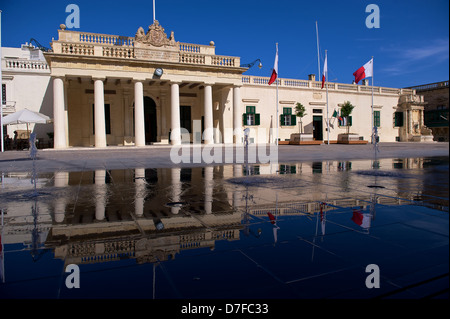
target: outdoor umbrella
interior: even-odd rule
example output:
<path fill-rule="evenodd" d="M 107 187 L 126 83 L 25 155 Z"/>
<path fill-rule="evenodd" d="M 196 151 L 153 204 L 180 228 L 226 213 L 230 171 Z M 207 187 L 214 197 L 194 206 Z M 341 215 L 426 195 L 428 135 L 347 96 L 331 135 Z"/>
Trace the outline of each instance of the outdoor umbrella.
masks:
<path fill-rule="evenodd" d="M 27 109 L 24 109 L 8 115 L 2 118 L 2 125 L 17 124 L 26 124 L 27 126 L 27 133 L 28 131 L 28 124 L 31 123 L 37 123 L 46 124 L 50 119 L 49 117 L 43 114 L 37 112 L 31 111 Z"/>

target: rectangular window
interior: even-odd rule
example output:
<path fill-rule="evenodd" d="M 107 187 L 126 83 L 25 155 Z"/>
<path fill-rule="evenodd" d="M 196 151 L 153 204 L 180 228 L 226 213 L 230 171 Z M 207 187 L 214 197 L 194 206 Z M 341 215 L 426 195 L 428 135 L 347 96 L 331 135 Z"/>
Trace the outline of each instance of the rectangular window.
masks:
<path fill-rule="evenodd" d="M 380 127 L 380 111 L 374 111 L 374 126 L 376 127 Z"/>
<path fill-rule="evenodd" d="M 395 112 L 394 115 L 394 126 L 397 127 L 403 127 L 403 112 Z"/>
<path fill-rule="evenodd" d="M 343 116 L 341 121 L 339 118 L 338 124 L 339 122 L 339 126 L 352 126 L 352 116 L 348 116 L 347 118 L 343 118 Z"/>
<path fill-rule="evenodd" d="M 313 109 L 313 113 L 316 114 L 322 114 L 323 113 L 322 109 Z"/>
<path fill-rule="evenodd" d="M 280 126 L 295 126 L 296 124 L 296 115 L 292 114 L 292 108 L 285 108 L 287 107 L 283 108 L 283 113 L 284 114 L 280 115 Z"/>
<path fill-rule="evenodd" d="M 256 107 L 254 106 L 246 106 L 246 113 L 243 114 L 243 125 L 246 126 L 255 126 L 260 125 L 260 114 L 256 113 Z"/>
<path fill-rule="evenodd" d="M 110 104 L 105 104 L 104 109 L 105 107 L 105 128 L 106 134 L 111 134 L 111 123 L 110 108 Z M 93 121 L 93 135 L 95 135 L 95 106 L 93 103 L 92 107 Z"/>
<path fill-rule="evenodd" d="M 2 84 L 2 105 L 6 105 L 6 84 Z"/>

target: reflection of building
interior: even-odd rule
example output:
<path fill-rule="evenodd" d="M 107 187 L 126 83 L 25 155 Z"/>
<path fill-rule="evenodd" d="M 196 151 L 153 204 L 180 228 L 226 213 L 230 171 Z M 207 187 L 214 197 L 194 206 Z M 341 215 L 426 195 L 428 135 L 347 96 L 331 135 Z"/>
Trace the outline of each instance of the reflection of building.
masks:
<path fill-rule="evenodd" d="M 415 89 L 418 94 L 423 95 L 424 101 L 428 104 L 425 106 L 424 119 L 425 125 L 432 130 L 434 141 L 442 141 L 449 142 L 449 136 L 449 81 L 444 81 L 412 87 L 409 89 Z"/>
<path fill-rule="evenodd" d="M 10 183 L 19 191 L 0 195 L 0 208 L 6 213 L 2 239 L 4 244 L 23 243 L 31 247 L 34 240 L 32 233 L 37 230 L 41 246 L 53 250 L 57 258 L 64 259 L 66 263 L 93 263 L 132 258 L 140 262 L 155 262 L 173 259 L 184 250 L 204 248 L 214 249 L 217 240 L 239 240 L 248 220 L 248 213 L 262 221 L 266 220 L 269 212 L 276 216 L 310 216 L 320 211 L 320 202 L 327 202 L 322 212 L 327 213 L 343 207 L 346 212 L 356 207 L 364 212 L 370 211 L 374 203 L 385 205 L 404 205 L 418 200 L 417 196 L 435 195 L 421 193 L 423 179 L 396 178 L 397 168 L 422 169 L 425 163 L 424 159 L 378 159 L 383 171 L 392 172 L 393 178 L 386 178 L 383 183 L 390 182 L 386 190 L 359 186 L 376 185 L 377 176 L 354 174 L 355 170 L 373 172 L 371 161 L 294 163 L 288 165 L 282 164 L 275 168 L 270 165 L 259 165 L 258 169 L 244 169 L 244 165 L 196 168 L 146 169 L 81 172 L 58 172 L 40 177 L 38 186 L 47 194 L 35 200 L 25 201 L 21 196 L 15 199 L 14 194 L 22 194 L 24 189 L 31 189 L 28 175 L 8 175 L 1 181 L 6 189 Z M 36 220 L 32 214 L 34 204 L 40 209 Z M 261 175 L 246 175 L 248 171 Z"/>
<path fill-rule="evenodd" d="M 279 137 L 282 142 L 291 138 L 291 134 L 299 132 L 300 122 L 295 115 L 294 108 L 298 101 L 306 107 L 306 116 L 301 120 L 304 132 L 313 135 L 315 140 L 323 140 L 327 135 L 326 129 L 329 116 L 331 121 L 330 140 L 337 140 L 338 134 L 346 132 L 347 127 L 342 126 L 331 116 L 335 109 L 338 113 L 346 100 L 356 106 L 352 114 L 350 131 L 368 141 L 372 131 L 371 124 L 372 88 L 365 84 L 328 83 L 330 112 L 327 116 L 325 95 L 314 75 L 310 75 L 307 80 L 293 79 L 278 79 L 279 94 L 278 117 L 276 109 L 275 86 L 268 86 L 269 78 L 243 75 L 248 69 L 241 66 L 239 57 L 217 55 L 214 42 L 204 45 L 176 42 L 173 32 L 169 37 L 161 25 L 156 21 L 146 30 L 139 28 L 135 36 L 118 36 L 66 30 L 63 24 L 58 32 L 58 39 L 52 40 L 52 51 L 44 54 L 47 63 L 39 61 L 45 67 L 45 79 L 50 85 L 47 91 L 51 94 L 52 108 L 48 109 L 46 104 L 45 113 L 54 119 L 54 134 L 55 148 L 64 148 L 73 146 L 142 145 L 157 143 L 181 143 L 180 128 L 187 129 L 190 141 L 202 141 L 207 144 L 218 143 L 242 143 L 242 128 L 251 128 L 249 139 L 251 143 L 266 143 L 275 141 L 275 134 L 269 130 L 279 126 Z M 374 87 L 374 120 L 381 142 L 421 140 L 423 111 L 421 97 L 416 95 L 414 90 L 378 87 Z M 4 56 L 3 61 L 7 95 L 13 82 L 9 83 L 8 76 L 22 70 L 23 66 L 34 68 L 35 64 L 28 60 L 17 63 L 12 57 Z M 30 81 L 36 81 L 37 74 L 29 73 Z M 30 93 L 19 92 L 32 98 L 36 97 Z M 200 130 L 194 135 L 194 129 L 197 125 Z M 392 106 L 400 108 L 396 114 Z"/>

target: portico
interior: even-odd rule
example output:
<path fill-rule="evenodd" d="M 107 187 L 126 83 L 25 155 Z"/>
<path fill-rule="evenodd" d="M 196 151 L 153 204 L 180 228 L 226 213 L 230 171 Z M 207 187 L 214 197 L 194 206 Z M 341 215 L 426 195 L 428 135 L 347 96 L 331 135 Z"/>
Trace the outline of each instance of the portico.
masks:
<path fill-rule="evenodd" d="M 192 121 L 199 120 L 202 124 L 202 139 L 205 144 L 212 144 L 216 142 L 233 143 L 233 135 L 228 132 L 241 130 L 241 120 L 235 120 L 242 115 L 239 93 L 242 82 L 242 73 L 247 69 L 240 67 L 239 57 L 216 56 L 213 42 L 208 46 L 175 42 L 173 31 L 169 38 L 156 20 L 146 34 L 140 27 L 134 38 L 70 31 L 65 30 L 64 24 L 59 31 L 59 39 L 52 42 L 53 52 L 44 54 L 50 67 L 54 92 L 54 147 L 60 149 L 72 146 L 87 146 L 102 148 L 112 145 L 129 145 L 142 146 L 155 143 L 176 145 L 182 143 L 182 134 L 189 131 L 189 142 L 193 141 L 192 130 Z M 220 133 L 215 134 L 214 129 L 219 129 Z"/>

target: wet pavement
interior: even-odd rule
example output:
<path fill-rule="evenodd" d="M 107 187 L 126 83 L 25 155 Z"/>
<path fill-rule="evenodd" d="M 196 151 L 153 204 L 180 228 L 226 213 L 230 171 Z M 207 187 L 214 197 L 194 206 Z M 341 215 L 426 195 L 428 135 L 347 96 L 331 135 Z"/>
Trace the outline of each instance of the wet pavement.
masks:
<path fill-rule="evenodd" d="M 120 150 L 104 158 L 93 149 L 79 154 L 67 152 L 42 151 L 38 152 L 36 188 L 31 182 L 32 162 L 13 153 L 1 160 L 0 208 L 2 212 L 0 298 L 69 298 L 198 299 L 323 299 L 389 299 L 448 298 L 449 241 L 448 194 L 448 156 L 442 155 L 448 147 L 448 143 L 436 151 L 424 147 L 422 151 L 436 156 L 409 156 L 411 148 L 391 152 L 386 144 L 377 159 L 366 159 L 371 148 L 358 150 L 361 159 L 348 159 L 342 150 L 333 155 L 323 152 L 325 146 L 309 149 L 309 154 L 300 155 L 298 150 L 280 150 L 279 164 L 170 165 L 164 151 L 135 150 L 132 156 Z M 66 272 L 68 265 L 78 265 L 80 288 L 70 288 L 70 271 Z M 325 159 L 310 160 L 319 150 Z"/>

